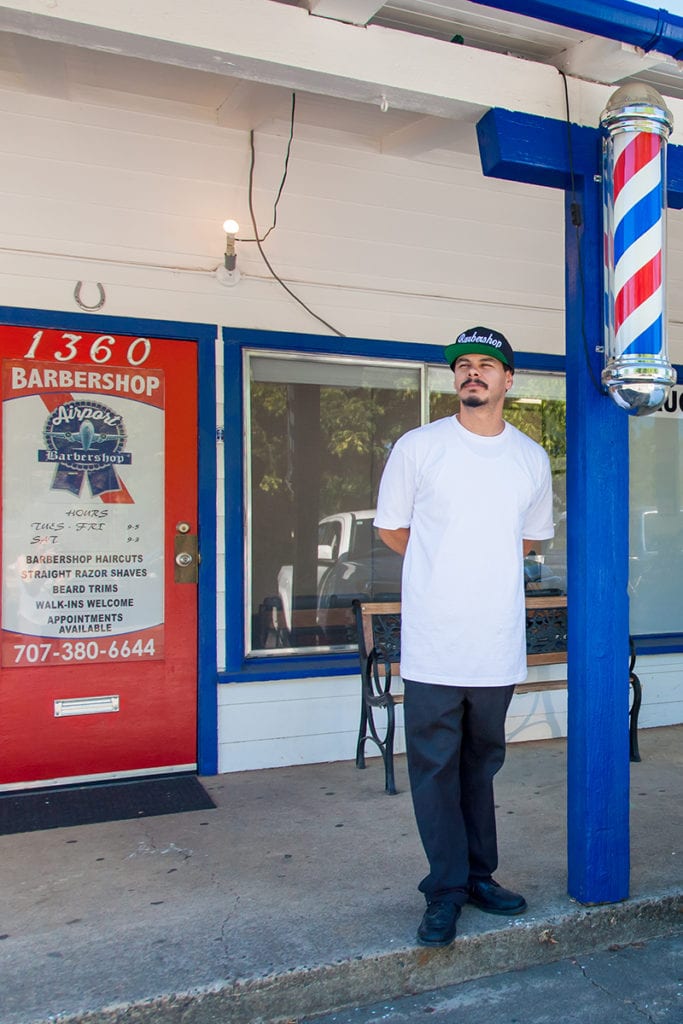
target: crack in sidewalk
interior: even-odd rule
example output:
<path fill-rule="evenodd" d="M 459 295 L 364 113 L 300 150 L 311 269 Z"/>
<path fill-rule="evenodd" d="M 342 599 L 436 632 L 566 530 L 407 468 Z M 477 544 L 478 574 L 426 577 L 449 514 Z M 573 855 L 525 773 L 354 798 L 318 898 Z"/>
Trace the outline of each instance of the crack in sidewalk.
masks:
<path fill-rule="evenodd" d="M 621 1005 L 627 1004 L 633 1007 L 636 1012 L 640 1014 L 651 1024 L 656 1024 L 656 1020 L 654 1016 L 632 999 L 619 999 L 618 995 L 605 985 L 601 984 L 595 979 L 589 975 L 587 968 L 580 963 L 576 958 L 571 958 L 570 963 L 577 967 L 584 978 L 587 982 L 613 1000 Z"/>

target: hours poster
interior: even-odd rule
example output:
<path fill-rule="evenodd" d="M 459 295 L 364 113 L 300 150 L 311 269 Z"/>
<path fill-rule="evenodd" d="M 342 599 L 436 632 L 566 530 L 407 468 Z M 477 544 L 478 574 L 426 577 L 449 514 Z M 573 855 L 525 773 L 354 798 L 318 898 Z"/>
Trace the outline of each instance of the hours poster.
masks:
<path fill-rule="evenodd" d="M 63 366 L 31 359 L 6 359 L 2 365 L 3 470 L 2 552 L 3 560 L 2 666 L 29 667 L 85 662 L 133 661 L 164 658 L 164 456 L 165 416 L 163 371 L 128 367 Z"/>

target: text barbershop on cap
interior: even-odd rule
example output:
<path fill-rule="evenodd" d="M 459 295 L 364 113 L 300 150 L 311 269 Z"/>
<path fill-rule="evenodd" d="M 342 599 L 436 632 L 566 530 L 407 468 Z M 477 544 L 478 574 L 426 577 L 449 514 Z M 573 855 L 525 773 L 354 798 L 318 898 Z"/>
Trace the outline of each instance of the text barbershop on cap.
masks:
<path fill-rule="evenodd" d="M 500 348 L 502 344 L 502 341 L 491 333 L 486 335 L 475 333 L 469 334 L 463 333 L 455 340 L 459 343 L 465 343 L 468 341 L 481 343 L 494 346 L 496 348 Z"/>
<path fill-rule="evenodd" d="M 444 353 L 446 360 L 452 368 L 459 357 L 470 353 L 487 354 L 493 356 L 505 365 L 510 371 L 514 373 L 514 354 L 510 345 L 505 336 L 494 330 L 479 326 L 462 332 L 453 343 L 445 348 Z"/>

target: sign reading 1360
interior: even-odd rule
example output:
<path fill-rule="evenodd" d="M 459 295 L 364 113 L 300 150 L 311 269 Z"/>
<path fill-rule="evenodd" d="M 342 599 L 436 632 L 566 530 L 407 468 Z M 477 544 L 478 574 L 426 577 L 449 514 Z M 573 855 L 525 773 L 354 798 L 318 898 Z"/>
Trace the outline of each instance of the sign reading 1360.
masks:
<path fill-rule="evenodd" d="M 58 361 L 87 360 L 100 364 L 109 362 L 113 355 L 133 366 L 142 366 L 148 359 L 153 348 L 150 339 L 142 337 L 117 337 L 110 335 L 102 335 L 94 338 L 73 333 L 38 330 L 34 333 L 31 344 L 24 356 L 25 359 L 38 359 L 53 358 Z M 44 350 L 52 348 L 49 352 Z"/>

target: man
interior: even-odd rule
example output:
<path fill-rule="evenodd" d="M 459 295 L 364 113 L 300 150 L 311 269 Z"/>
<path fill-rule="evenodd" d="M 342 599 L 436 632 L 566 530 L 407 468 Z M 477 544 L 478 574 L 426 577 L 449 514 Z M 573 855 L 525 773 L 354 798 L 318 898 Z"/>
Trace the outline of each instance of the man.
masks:
<path fill-rule="evenodd" d="M 514 377 L 514 353 L 505 336 L 493 330 L 477 326 L 463 332 L 445 351 L 460 402 L 458 414 L 410 431 L 396 442 L 382 476 L 375 524 L 383 541 L 393 550 L 405 554 L 402 589 L 402 643 L 401 672 L 405 686 L 404 709 L 409 776 L 417 824 L 430 868 L 420 886 L 428 905 L 418 930 L 419 944 L 442 947 L 453 941 L 462 906 L 467 901 L 492 914 L 514 915 L 526 910 L 524 897 L 501 887 L 492 877 L 498 863 L 493 778 L 505 759 L 505 717 L 515 686 L 526 677 L 523 556 L 553 534 L 550 462 L 541 447 L 502 418 L 503 404 Z"/>

